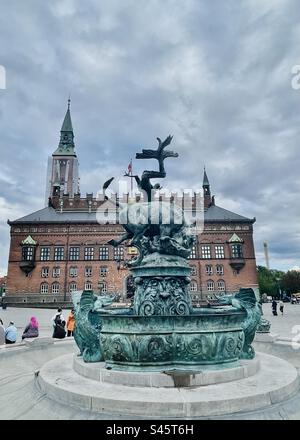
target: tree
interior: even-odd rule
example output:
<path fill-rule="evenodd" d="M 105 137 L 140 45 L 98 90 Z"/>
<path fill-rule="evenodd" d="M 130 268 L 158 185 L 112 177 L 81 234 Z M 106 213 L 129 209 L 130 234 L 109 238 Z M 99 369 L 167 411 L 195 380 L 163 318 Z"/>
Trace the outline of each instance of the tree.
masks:
<path fill-rule="evenodd" d="M 272 269 L 272 270 L 268 269 L 263 266 L 257 266 L 258 280 L 260 292 L 261 295 L 265 293 L 269 296 L 273 296 L 279 299 L 280 295 L 279 288 L 279 284 L 282 289 L 282 279 L 285 273 L 281 271 Z M 278 277 L 280 280 L 278 284 Z"/>
<path fill-rule="evenodd" d="M 289 271 L 283 275 L 281 282 L 282 287 L 285 289 L 288 294 L 291 294 L 300 292 L 300 272 L 295 270 L 291 270 Z"/>

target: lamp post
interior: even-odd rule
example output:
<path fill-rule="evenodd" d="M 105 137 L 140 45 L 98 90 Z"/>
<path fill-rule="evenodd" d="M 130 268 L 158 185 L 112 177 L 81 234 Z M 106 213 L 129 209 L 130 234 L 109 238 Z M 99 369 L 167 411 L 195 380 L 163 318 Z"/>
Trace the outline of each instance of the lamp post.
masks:
<path fill-rule="evenodd" d="M 276 279 L 278 287 L 279 295 L 280 300 L 282 300 L 282 292 L 280 286 L 280 282 L 281 278 L 277 277 Z"/>

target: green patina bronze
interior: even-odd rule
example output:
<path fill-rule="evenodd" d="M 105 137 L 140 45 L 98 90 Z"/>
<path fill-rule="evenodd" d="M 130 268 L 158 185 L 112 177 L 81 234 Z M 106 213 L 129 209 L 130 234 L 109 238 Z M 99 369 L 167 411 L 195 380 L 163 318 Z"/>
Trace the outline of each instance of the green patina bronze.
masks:
<path fill-rule="evenodd" d="M 189 292 L 190 270 L 187 259 L 194 243 L 194 237 L 191 233 L 192 226 L 185 218 L 181 208 L 175 205 L 153 199 L 151 179 L 166 176 L 164 161 L 167 157 L 178 157 L 177 153 L 164 150 L 173 138 L 169 136 L 163 143 L 158 137 L 159 145 L 157 150 L 144 150 L 135 157 L 139 159 L 156 158 L 159 164 L 159 171 L 144 171 L 141 177 L 134 176 L 140 188 L 148 198 L 148 202 L 135 203 L 120 207 L 119 222 L 124 225 L 126 233 L 117 240 L 108 242 L 115 246 L 126 240 L 130 240 L 130 245 L 138 247 L 139 256 L 130 262 L 130 266 L 135 288 L 133 307 L 122 309 L 102 308 L 109 303 L 107 297 L 96 297 L 90 292 L 84 292 L 76 308 L 76 320 L 75 339 L 86 362 L 105 360 L 107 368 L 141 371 L 149 370 L 157 371 L 178 369 L 182 370 L 208 368 L 218 368 L 230 365 L 237 365 L 239 359 L 253 358 L 255 354 L 251 345 L 261 316 L 261 308 L 252 289 L 241 289 L 237 295 L 219 297 L 219 307 L 193 308 Z"/>

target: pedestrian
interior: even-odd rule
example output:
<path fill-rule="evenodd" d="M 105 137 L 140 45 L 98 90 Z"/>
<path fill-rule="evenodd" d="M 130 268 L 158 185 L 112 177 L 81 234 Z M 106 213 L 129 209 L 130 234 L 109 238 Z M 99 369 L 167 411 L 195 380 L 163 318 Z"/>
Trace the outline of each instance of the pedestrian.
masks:
<path fill-rule="evenodd" d="M 37 337 L 39 336 L 39 332 L 38 327 L 39 325 L 37 320 L 36 317 L 32 316 L 29 323 L 24 330 L 23 334 L 22 335 L 22 340 L 26 338 L 32 338 Z"/>
<path fill-rule="evenodd" d="M 9 326 L 6 328 L 5 333 L 5 343 L 8 344 L 12 344 L 16 342 L 17 338 L 17 329 L 15 326 L 13 321 L 10 321 Z"/>
<path fill-rule="evenodd" d="M 53 314 L 52 320 L 53 328 L 55 325 L 55 320 L 58 315 L 59 315 L 59 316 L 61 320 L 61 321 L 65 321 L 65 319 L 63 315 L 62 310 L 61 308 L 58 308 L 56 313 L 55 314 L 54 316 Z"/>
<path fill-rule="evenodd" d="M 0 317 L 0 346 L 5 344 L 5 330 L 2 319 Z"/>
<path fill-rule="evenodd" d="M 72 309 L 67 319 L 67 337 L 73 336 L 75 325 L 75 320 L 74 309 Z"/>
<path fill-rule="evenodd" d="M 277 316 L 277 303 L 275 299 L 273 299 L 272 304 L 272 312 L 274 316 Z"/>
<path fill-rule="evenodd" d="M 51 337 L 61 339 L 65 338 L 66 334 L 65 327 L 65 321 L 61 319 L 61 314 L 58 313 L 55 318 L 54 323 L 54 327 L 53 336 Z"/>
<path fill-rule="evenodd" d="M 282 315 L 283 315 L 284 305 L 283 301 L 281 299 L 279 303 L 279 308 Z"/>

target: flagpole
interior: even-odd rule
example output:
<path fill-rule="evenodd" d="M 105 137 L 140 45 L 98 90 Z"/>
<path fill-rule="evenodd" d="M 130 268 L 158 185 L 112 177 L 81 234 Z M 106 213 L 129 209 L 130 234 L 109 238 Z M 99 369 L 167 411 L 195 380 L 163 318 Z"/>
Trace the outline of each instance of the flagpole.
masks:
<path fill-rule="evenodd" d="M 132 198 L 133 188 L 133 176 L 132 178 L 133 173 L 132 162 L 132 158 L 131 161 L 131 196 Z"/>

